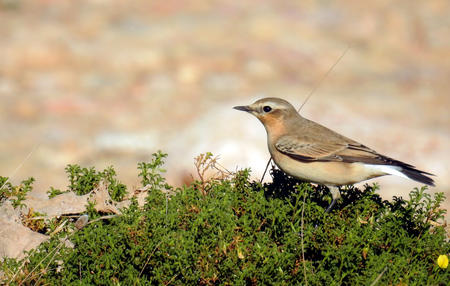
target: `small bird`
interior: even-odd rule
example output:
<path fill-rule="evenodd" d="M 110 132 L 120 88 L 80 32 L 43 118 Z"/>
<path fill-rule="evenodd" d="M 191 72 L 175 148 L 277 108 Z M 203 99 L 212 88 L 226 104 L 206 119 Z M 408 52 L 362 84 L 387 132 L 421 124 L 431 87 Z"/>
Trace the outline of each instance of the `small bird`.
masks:
<path fill-rule="evenodd" d="M 364 145 L 346 137 L 301 116 L 291 104 L 285 100 L 278 98 L 263 98 L 247 106 L 236 106 L 235 109 L 248 112 L 257 117 L 265 127 L 267 134 L 268 149 L 276 165 L 283 171 L 293 177 L 315 183 L 325 185 L 330 189 L 333 199 L 326 212 L 330 211 L 336 201 L 340 197 L 339 186 L 352 184 L 373 178 L 386 175 L 395 175 L 411 179 L 427 185 L 434 186 L 434 180 L 428 176 L 433 174 L 418 170 L 413 166 L 380 154 Z"/>

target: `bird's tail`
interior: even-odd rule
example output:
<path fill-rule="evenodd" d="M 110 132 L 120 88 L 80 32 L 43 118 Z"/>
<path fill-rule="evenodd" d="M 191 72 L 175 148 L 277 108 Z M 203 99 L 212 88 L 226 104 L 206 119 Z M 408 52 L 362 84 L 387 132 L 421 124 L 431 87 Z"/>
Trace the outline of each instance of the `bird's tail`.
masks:
<path fill-rule="evenodd" d="M 430 176 L 433 176 L 433 174 L 415 169 L 416 168 L 404 168 L 402 166 L 400 172 L 402 173 L 409 178 L 418 182 L 431 186 L 435 186 L 434 181 Z"/>
<path fill-rule="evenodd" d="M 435 176 L 432 174 L 427 172 L 421 171 L 410 165 L 403 163 L 402 164 L 390 165 L 379 165 L 380 169 L 384 172 L 388 174 L 394 175 L 411 179 L 418 182 L 431 186 L 435 186 L 434 181 L 430 176 Z M 402 162 L 397 161 L 398 163 Z"/>

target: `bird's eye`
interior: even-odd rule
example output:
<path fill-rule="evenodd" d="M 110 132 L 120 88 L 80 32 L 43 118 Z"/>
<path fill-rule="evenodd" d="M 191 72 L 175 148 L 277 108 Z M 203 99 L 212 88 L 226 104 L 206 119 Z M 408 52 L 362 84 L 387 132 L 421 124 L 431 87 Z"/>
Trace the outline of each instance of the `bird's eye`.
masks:
<path fill-rule="evenodd" d="M 271 111 L 273 109 L 269 106 L 264 106 L 263 109 L 263 111 L 267 113 Z"/>

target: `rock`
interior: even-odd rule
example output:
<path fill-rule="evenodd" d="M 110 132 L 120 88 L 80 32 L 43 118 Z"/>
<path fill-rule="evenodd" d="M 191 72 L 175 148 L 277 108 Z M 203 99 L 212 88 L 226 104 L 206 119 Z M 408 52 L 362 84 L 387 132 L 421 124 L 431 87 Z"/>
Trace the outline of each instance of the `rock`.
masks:
<path fill-rule="evenodd" d="M 85 213 L 88 202 L 94 202 L 96 210 L 103 213 L 112 213 L 115 215 L 121 215 L 120 209 L 130 205 L 132 196 L 136 198 L 141 208 L 145 203 L 145 198 L 148 192 L 148 187 L 138 189 L 128 195 L 126 200 L 118 203 L 113 201 L 109 195 L 107 186 L 105 182 L 101 182 L 98 187 L 88 194 L 79 196 L 72 192 L 64 193 L 57 196 L 51 199 L 45 199 L 29 198 L 24 202 L 27 208 L 43 214 L 45 218 L 50 218 L 62 215 L 73 214 L 81 214 Z M 0 207 L 0 262 L 3 257 L 16 258 L 23 258 L 24 252 L 37 247 L 43 242 L 51 237 L 33 231 L 22 224 L 21 215 L 21 210 L 12 208 L 11 201 L 7 200 Z M 77 222 L 75 222 L 75 228 L 80 229 L 86 225 L 89 219 L 87 215 L 81 215 Z M 62 230 L 64 222 L 51 235 Z M 65 242 L 68 247 L 73 247 L 71 242 Z"/>
<path fill-rule="evenodd" d="M 0 261 L 5 257 L 14 258 L 22 258 L 24 255 L 24 251 L 28 251 L 39 246 L 43 242 L 49 239 L 49 236 L 44 235 L 33 231 L 23 225 L 20 218 L 20 210 L 14 209 L 10 201 L 5 201 L 0 207 Z"/>
<path fill-rule="evenodd" d="M 34 211 L 40 213 L 45 214 L 49 217 L 55 217 L 64 214 L 71 214 L 84 213 L 89 196 L 90 195 L 79 196 L 72 192 L 68 192 L 57 196 L 51 199 L 45 199 L 29 198 L 24 202 L 27 207 L 32 207 Z"/>

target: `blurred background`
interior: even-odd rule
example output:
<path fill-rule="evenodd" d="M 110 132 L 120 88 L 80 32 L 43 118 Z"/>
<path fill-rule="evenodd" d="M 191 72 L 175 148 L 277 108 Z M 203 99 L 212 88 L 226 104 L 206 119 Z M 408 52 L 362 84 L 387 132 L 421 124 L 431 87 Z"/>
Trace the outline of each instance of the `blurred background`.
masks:
<path fill-rule="evenodd" d="M 194 156 L 208 151 L 220 156 L 220 163 L 231 170 L 250 167 L 254 178 L 260 178 L 269 157 L 264 129 L 255 117 L 231 109 L 236 105 L 244 105 L 266 96 L 282 97 L 299 107 L 312 90 L 319 87 L 300 113 L 306 117 L 329 127 L 382 153 L 435 174 L 437 186 L 430 191 L 444 191 L 450 198 L 450 95 L 450 2 L 446 0 L 422 1 L 405 0 L 401 1 L 282 1 L 278 0 L 240 1 L 169 0 L 161 1 L 113 1 L 0 0 L 0 176 L 12 176 L 14 184 L 30 176 L 36 177 L 34 196 L 44 196 L 50 186 L 65 189 L 68 183 L 64 171 L 66 165 L 75 163 L 100 169 L 114 164 L 121 181 L 132 187 L 138 185 L 137 162 L 150 160 L 151 154 L 159 149 L 168 153 L 166 176 L 171 184 L 180 185 L 192 177 Z M 382 196 L 389 200 L 395 195 L 406 196 L 417 183 L 393 176 L 372 180 L 380 183 Z M 349 46 L 349 50 L 325 80 L 318 82 Z"/>

